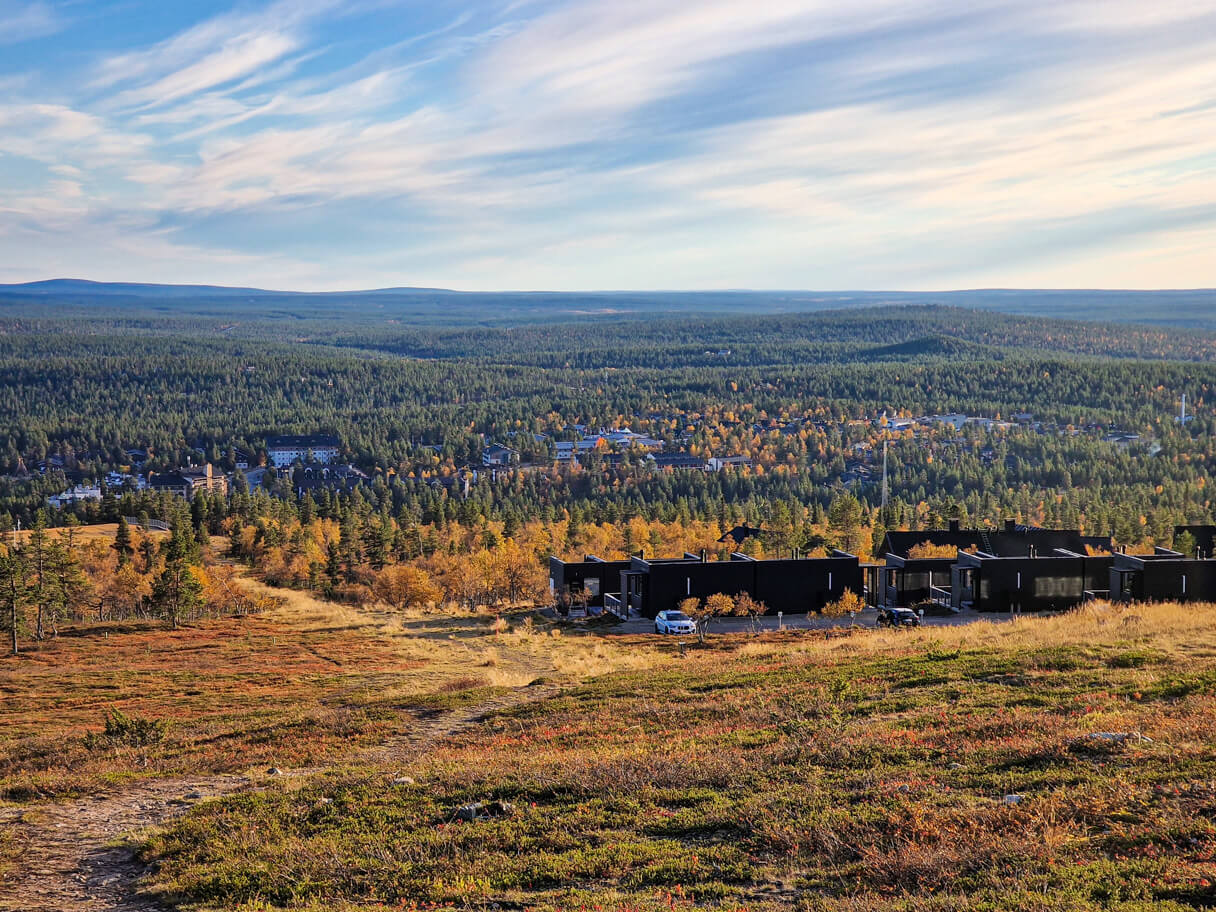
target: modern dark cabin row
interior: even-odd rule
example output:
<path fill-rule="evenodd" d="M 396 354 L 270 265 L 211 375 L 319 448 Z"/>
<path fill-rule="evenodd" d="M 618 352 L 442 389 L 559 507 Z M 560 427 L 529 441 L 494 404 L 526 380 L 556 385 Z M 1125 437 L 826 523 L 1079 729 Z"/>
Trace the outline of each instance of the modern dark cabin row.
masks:
<path fill-rule="evenodd" d="M 1076 531 L 1048 530 L 1008 523 L 1000 530 L 964 530 L 954 521 L 948 530 L 888 533 L 884 541 L 885 562 L 863 565 L 855 555 L 835 550 L 830 557 L 757 560 L 736 552 L 727 560 L 707 561 L 704 554 L 659 560 L 638 556 L 609 562 L 590 555 L 579 563 L 550 558 L 550 586 L 555 598 L 624 615 L 652 617 L 690 597 L 703 598 L 716 593 L 747 594 L 766 605 L 769 613 L 803 613 L 820 610 L 851 589 L 872 605 L 913 607 L 930 603 L 952 610 L 1011 612 L 1070 609 L 1093 597 L 1120 601 L 1216 601 L 1216 526 L 1177 527 L 1174 538 L 1196 542 L 1193 555 L 1159 548 L 1151 556 L 1117 553 L 1109 537 L 1082 536 Z M 951 556 L 919 556 L 918 552 L 953 551 Z"/>
<path fill-rule="evenodd" d="M 822 610 L 824 606 L 841 598 L 847 590 L 863 593 L 862 568 L 856 556 L 835 550 L 830 557 L 758 560 L 736 552 L 727 560 L 708 561 L 705 556 L 687 553 L 681 558 L 651 559 L 639 555 L 628 560 L 606 561 L 590 555 L 580 562 L 565 562 L 555 557 L 550 557 L 550 586 L 554 596 L 624 616 L 655 617 L 658 612 L 677 608 L 683 600 L 693 597 L 702 599 L 720 592 L 734 596 L 745 593 L 766 606 L 769 613 L 803 613 Z"/>
<path fill-rule="evenodd" d="M 929 601 L 946 604 L 955 610 L 970 608 L 989 611 L 1049 610 L 1071 607 L 1083 601 L 1086 594 L 1107 591 L 1113 546 L 1110 538 L 1081 536 L 1077 531 L 1047 530 L 1007 522 L 1002 530 L 962 529 L 958 521 L 952 521 L 948 530 L 889 532 L 884 541 L 885 577 L 882 595 L 886 605 L 908 606 Z M 920 545 L 953 553 L 941 556 L 915 556 Z"/>
<path fill-rule="evenodd" d="M 1074 531 L 1041 529 L 1007 522 L 1003 530 L 963 530 L 953 521 L 947 531 L 890 532 L 885 539 L 885 578 L 881 593 L 887 604 L 908 606 L 923 602 L 936 602 L 957 609 L 1010 612 L 1069 609 L 1091 598 L 1107 598 L 1117 601 L 1216 601 L 1216 560 L 1212 560 L 1212 546 L 1216 533 L 1214 526 L 1180 526 L 1175 529 L 1176 541 L 1186 533 L 1196 542 L 1195 554 L 1186 555 L 1159 547 L 1154 555 L 1133 555 L 1117 552 L 1110 537 L 1083 536 Z M 956 550 L 954 557 L 911 557 L 921 544 Z"/>

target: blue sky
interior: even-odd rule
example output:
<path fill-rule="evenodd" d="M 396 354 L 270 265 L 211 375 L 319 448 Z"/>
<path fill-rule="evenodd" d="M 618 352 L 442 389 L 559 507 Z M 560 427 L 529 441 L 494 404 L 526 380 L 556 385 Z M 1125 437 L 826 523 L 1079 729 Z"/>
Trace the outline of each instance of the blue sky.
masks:
<path fill-rule="evenodd" d="M 477 2 L 365 0 L 193 3 L 144 0 L 0 0 L 0 283 L 54 277 L 332 289 L 414 285 L 474 289 L 1127 287 L 1212 287 L 1216 278 L 1216 5 L 1212 0 L 832 0 L 481 0 Z"/>

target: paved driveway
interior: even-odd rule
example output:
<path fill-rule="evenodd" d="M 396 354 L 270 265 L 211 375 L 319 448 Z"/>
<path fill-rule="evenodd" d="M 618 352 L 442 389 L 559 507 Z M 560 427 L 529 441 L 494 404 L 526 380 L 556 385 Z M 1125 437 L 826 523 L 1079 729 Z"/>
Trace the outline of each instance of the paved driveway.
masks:
<path fill-rule="evenodd" d="M 830 629 L 854 625 L 872 628 L 876 627 L 877 609 L 868 609 L 857 613 L 854 617 L 832 618 L 802 614 L 783 617 L 766 616 L 756 622 L 762 630 L 790 629 Z M 1010 615 L 1001 613 L 978 612 L 970 610 L 965 610 L 958 613 L 940 617 L 928 616 L 923 618 L 923 626 L 954 626 L 979 622 L 997 622 L 1009 620 Z M 724 617 L 712 619 L 706 629 L 711 633 L 745 633 L 753 631 L 752 622 L 747 618 Z M 606 635 L 616 635 L 654 633 L 654 620 L 639 618 L 603 629 Z"/>

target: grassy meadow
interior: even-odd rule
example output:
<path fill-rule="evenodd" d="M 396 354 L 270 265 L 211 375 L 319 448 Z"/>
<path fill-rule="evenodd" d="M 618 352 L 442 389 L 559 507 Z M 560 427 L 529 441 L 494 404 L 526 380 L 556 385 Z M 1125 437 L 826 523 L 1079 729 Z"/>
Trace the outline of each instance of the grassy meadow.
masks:
<path fill-rule="evenodd" d="M 1208 908 L 1216 904 L 1216 755 L 1212 739 L 1216 694 L 1216 617 L 1211 608 L 1168 606 L 1098 607 L 1058 617 L 915 631 L 717 636 L 682 659 L 656 654 L 632 667 L 608 668 L 548 699 L 501 712 L 448 738 L 409 764 L 356 763 L 266 790 L 203 803 L 143 849 L 157 869 L 148 889 L 166 901 L 206 910 L 463 908 L 629 910 L 705 907 L 849 910 L 1140 910 Z M 498 799 L 510 812 L 471 822 L 457 818 L 461 806 Z"/>
<path fill-rule="evenodd" d="M 541 679 L 572 682 L 613 667 L 646 665 L 658 660 L 649 649 L 618 647 L 595 636 L 556 635 L 525 617 L 514 623 L 476 614 L 457 618 L 349 608 L 239 577 L 238 582 L 253 594 L 268 597 L 277 607 L 263 614 L 203 621 L 172 632 L 159 622 L 106 623 L 65 628 L 60 636 L 31 644 L 20 656 L 0 658 L 0 801 L 27 803 L 86 794 L 136 778 L 158 778 L 303 767 L 333 761 L 398 734 L 407 734 L 413 721 L 438 703 L 469 702 Z M 105 724 L 114 711 L 156 726 L 147 732 L 123 730 L 107 738 Z"/>

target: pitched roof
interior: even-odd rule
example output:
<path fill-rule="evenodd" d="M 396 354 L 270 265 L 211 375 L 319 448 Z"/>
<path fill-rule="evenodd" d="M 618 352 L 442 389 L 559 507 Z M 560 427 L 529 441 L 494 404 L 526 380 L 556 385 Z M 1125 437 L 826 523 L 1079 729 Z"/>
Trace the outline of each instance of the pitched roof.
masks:
<path fill-rule="evenodd" d="M 333 435 L 313 434 L 311 435 L 282 435 L 269 438 L 267 445 L 268 449 L 336 448 L 340 446 L 339 438 Z"/>
<path fill-rule="evenodd" d="M 159 473 L 153 473 L 148 480 L 148 486 L 153 488 L 166 487 L 188 487 L 192 486 L 192 481 L 179 472 L 163 472 Z"/>
<path fill-rule="evenodd" d="M 732 539 L 736 544 L 741 544 L 749 538 L 756 537 L 761 537 L 765 531 L 759 528 L 751 527 L 745 523 L 731 529 L 722 535 L 717 541 L 724 544 L 728 539 Z"/>
<path fill-rule="evenodd" d="M 692 454 L 684 453 L 671 453 L 651 457 L 656 465 L 660 467 L 683 468 L 704 468 L 705 460 Z"/>

